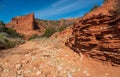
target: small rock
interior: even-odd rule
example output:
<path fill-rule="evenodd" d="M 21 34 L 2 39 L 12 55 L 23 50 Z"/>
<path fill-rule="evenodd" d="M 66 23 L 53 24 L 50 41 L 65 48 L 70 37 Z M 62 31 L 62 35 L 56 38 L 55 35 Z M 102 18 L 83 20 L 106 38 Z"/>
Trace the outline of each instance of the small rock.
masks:
<path fill-rule="evenodd" d="M 87 72 L 86 76 L 90 76 L 89 72 L 88 74 Z"/>
<path fill-rule="evenodd" d="M 66 70 L 64 70 L 63 73 L 66 73 Z"/>
<path fill-rule="evenodd" d="M 40 69 L 39 71 L 36 72 L 36 75 L 40 75 L 42 73 Z"/>
<path fill-rule="evenodd" d="M 3 67 L 0 67 L 0 73 L 4 72 L 3 71 Z"/>
<path fill-rule="evenodd" d="M 20 75 L 22 72 L 22 70 L 18 70 L 17 73 L 18 74 Z"/>
<path fill-rule="evenodd" d="M 4 72 L 7 73 L 11 70 L 7 69 L 4 69 L 3 73 Z"/>
<path fill-rule="evenodd" d="M 16 77 L 25 77 L 23 75 L 19 75 Z"/>
<path fill-rule="evenodd" d="M 33 69 L 36 70 L 38 68 L 34 67 Z"/>
<path fill-rule="evenodd" d="M 104 74 L 107 76 L 110 74 L 106 73 Z"/>
<path fill-rule="evenodd" d="M 88 73 L 86 72 L 88 71 L 83 71 L 84 74 Z"/>
<path fill-rule="evenodd" d="M 20 69 L 22 66 L 22 64 L 18 64 L 14 67 L 17 69 Z"/>
<path fill-rule="evenodd" d="M 59 71 L 63 68 L 61 66 L 57 66 L 57 67 Z"/>
<path fill-rule="evenodd" d="M 79 73 L 80 69 L 79 67 L 77 71 L 78 71 Z"/>
<path fill-rule="evenodd" d="M 68 72 L 67 75 L 67 77 L 73 77 L 71 72 Z"/>
<path fill-rule="evenodd" d="M 27 70 L 23 73 L 31 73 L 33 71 L 31 70 Z"/>
<path fill-rule="evenodd" d="M 5 62 L 4 64 L 7 65 L 9 63 Z"/>
<path fill-rule="evenodd" d="M 32 62 L 33 61 L 37 58 L 34 56 L 30 57 L 32 58 Z"/>
<path fill-rule="evenodd" d="M 69 55 L 64 55 L 67 57 Z"/>
<path fill-rule="evenodd" d="M 72 73 L 76 72 L 77 70 L 78 69 L 74 68 L 70 71 L 72 71 Z"/>
<path fill-rule="evenodd" d="M 28 54 L 23 55 L 26 57 L 30 55 Z"/>

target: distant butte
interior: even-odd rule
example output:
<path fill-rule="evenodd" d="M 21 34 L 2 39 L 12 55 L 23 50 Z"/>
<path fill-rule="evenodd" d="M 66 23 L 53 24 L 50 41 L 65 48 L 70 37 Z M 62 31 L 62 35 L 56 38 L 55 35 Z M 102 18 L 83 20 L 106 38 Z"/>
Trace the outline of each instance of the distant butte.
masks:
<path fill-rule="evenodd" d="M 6 27 L 7 27 L 11 28 L 15 30 L 19 33 L 23 34 L 25 37 L 26 38 L 28 38 L 34 34 L 37 34 L 39 30 L 39 26 L 38 28 L 37 25 L 35 21 L 34 13 L 29 14 L 24 16 L 18 16 L 14 18 L 12 18 L 12 21 L 7 24 L 6 23 Z"/>

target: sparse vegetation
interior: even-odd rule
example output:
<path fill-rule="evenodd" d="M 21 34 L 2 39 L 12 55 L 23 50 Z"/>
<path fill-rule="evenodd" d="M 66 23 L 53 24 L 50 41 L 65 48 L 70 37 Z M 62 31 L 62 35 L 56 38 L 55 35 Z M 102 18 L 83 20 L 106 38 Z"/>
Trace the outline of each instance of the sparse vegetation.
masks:
<path fill-rule="evenodd" d="M 43 35 L 43 37 L 47 37 L 48 38 L 49 37 L 56 32 L 57 32 L 56 28 L 52 26 L 48 26 L 50 27 L 47 27 Z"/>
<path fill-rule="evenodd" d="M 54 34 L 56 32 L 61 32 L 68 26 L 62 26 L 57 28 L 53 26 L 48 26 L 50 27 L 47 27 L 43 35 L 43 37 L 47 37 L 47 38 Z"/>
<path fill-rule="evenodd" d="M 117 1 L 116 7 L 115 5 L 117 15 L 120 15 L 120 1 L 118 0 Z"/>
<path fill-rule="evenodd" d="M 4 22 L 2 21 L 0 21 L 0 49 L 4 49 L 11 48 L 19 44 L 24 42 L 22 38 L 24 36 L 18 33 L 14 30 L 13 30 L 10 28 L 6 28 Z"/>
<path fill-rule="evenodd" d="M 114 10 L 110 10 L 109 12 L 110 14 L 119 16 L 120 14 L 120 1 L 119 0 L 115 0 L 118 1 L 115 3 L 117 4 L 113 6 L 114 8 Z"/>
<path fill-rule="evenodd" d="M 62 27 L 58 28 L 58 31 L 61 32 L 68 26 L 60 26 Z"/>
<path fill-rule="evenodd" d="M 19 37 L 23 37 L 23 35 L 18 33 L 14 30 L 11 29 L 11 28 L 7 28 L 6 27 L 5 32 L 14 37 L 17 37 L 15 36 Z"/>
<path fill-rule="evenodd" d="M 36 34 L 32 36 L 28 39 L 29 41 L 36 38 L 37 38 L 41 37 Z"/>
<path fill-rule="evenodd" d="M 0 35 L 0 49 L 4 48 L 2 49 L 10 48 L 14 47 L 16 45 L 15 42 L 14 42 L 10 40 L 5 36 L 1 34 Z"/>

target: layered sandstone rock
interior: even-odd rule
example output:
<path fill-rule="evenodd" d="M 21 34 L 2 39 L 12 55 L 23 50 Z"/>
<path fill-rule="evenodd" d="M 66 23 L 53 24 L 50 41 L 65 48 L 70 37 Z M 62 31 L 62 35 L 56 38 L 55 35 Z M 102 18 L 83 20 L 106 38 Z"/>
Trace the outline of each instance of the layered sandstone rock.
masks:
<path fill-rule="evenodd" d="M 73 36 L 67 40 L 66 45 L 68 46 L 76 52 L 78 53 L 82 53 L 91 57 L 95 59 L 98 59 L 104 61 L 109 61 L 116 64 L 120 64 L 120 15 L 115 13 L 115 10 L 113 9 L 114 14 L 109 13 L 111 10 L 106 7 L 105 7 L 106 5 L 110 5 L 110 3 L 114 3 L 113 4 L 111 4 L 111 8 L 114 5 L 117 0 L 108 0 L 108 3 L 105 3 L 102 7 L 98 8 L 85 16 L 77 21 L 74 25 L 73 28 L 73 33 L 72 31 Z M 104 6 L 105 14 L 102 10 L 100 11 L 103 7 Z M 95 13 L 97 13 L 97 9 L 98 9 L 98 14 Z M 108 13 L 110 14 L 107 14 Z"/>
<path fill-rule="evenodd" d="M 37 26 L 37 24 L 35 20 L 33 12 L 32 14 L 30 14 L 23 16 L 18 16 L 14 18 L 12 18 L 12 21 L 7 24 L 6 23 L 6 27 L 7 27 L 11 28 L 15 30 L 19 33 L 23 34 L 25 37 L 27 39 L 33 35 L 34 34 L 39 34 L 39 32 L 37 32 L 41 29 Z"/>
<path fill-rule="evenodd" d="M 32 13 L 33 14 L 29 14 L 25 16 L 19 16 L 11 19 L 13 20 L 5 26 L 10 27 L 11 27 L 17 31 L 24 31 L 33 30 L 34 28 L 35 23 L 34 18 L 34 14 Z"/>

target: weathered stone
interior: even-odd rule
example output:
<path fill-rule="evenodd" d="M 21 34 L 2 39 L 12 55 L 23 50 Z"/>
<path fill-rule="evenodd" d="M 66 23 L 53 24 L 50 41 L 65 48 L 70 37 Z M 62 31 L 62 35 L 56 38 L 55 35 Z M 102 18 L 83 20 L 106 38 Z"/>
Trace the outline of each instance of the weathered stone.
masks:
<path fill-rule="evenodd" d="M 32 14 L 30 14 L 23 16 L 18 16 L 14 18 L 12 18 L 12 21 L 7 24 L 6 23 L 6 27 L 11 28 L 14 30 L 16 30 L 18 33 L 23 34 L 25 39 L 29 39 L 32 35 L 40 33 L 39 32 L 40 28 L 38 27 L 34 17 L 34 16 L 33 12 Z"/>
<path fill-rule="evenodd" d="M 6 25 L 6 26 L 14 29 L 19 32 L 20 31 L 27 31 L 35 29 L 34 28 L 34 22 L 35 24 L 34 18 L 34 14 L 32 13 L 33 14 L 29 14 L 25 16 L 20 16 L 13 18 L 12 17 L 12 21 Z"/>
<path fill-rule="evenodd" d="M 120 26 L 120 15 L 116 14 L 117 13 L 113 14 L 109 13 L 112 9 L 115 13 L 116 11 L 111 7 L 115 5 L 117 1 L 115 0 L 110 0 L 102 6 L 94 10 L 82 18 L 74 24 L 73 29 L 73 33 L 72 31 L 73 36 L 67 40 L 66 45 L 70 47 L 72 49 L 79 54 L 80 53 L 86 54 L 93 58 L 98 59 L 104 61 L 109 61 L 113 63 L 120 64 L 120 32 L 120 28 L 117 26 Z M 105 12 L 103 11 L 104 9 L 105 11 Z M 112 3 L 113 5 L 111 5 Z M 96 13 L 97 11 L 97 15 Z"/>
<path fill-rule="evenodd" d="M 4 67 L 0 67 L 0 75 L 2 73 L 4 69 L 2 68 Z"/>
<path fill-rule="evenodd" d="M 42 73 L 40 69 L 39 71 L 36 72 L 36 75 L 40 75 Z"/>
<path fill-rule="evenodd" d="M 22 64 L 18 64 L 14 67 L 17 69 L 20 69 L 22 66 Z"/>

